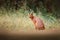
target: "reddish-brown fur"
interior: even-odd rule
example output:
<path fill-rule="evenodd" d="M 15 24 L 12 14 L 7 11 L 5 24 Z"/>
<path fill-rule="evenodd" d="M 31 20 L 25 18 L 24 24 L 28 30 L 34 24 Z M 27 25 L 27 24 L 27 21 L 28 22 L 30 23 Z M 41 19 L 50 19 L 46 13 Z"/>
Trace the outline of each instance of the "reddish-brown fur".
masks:
<path fill-rule="evenodd" d="M 36 30 L 44 30 L 45 29 L 43 21 L 39 18 L 34 16 L 32 15 L 34 14 L 29 14 L 29 17 L 33 22 Z"/>

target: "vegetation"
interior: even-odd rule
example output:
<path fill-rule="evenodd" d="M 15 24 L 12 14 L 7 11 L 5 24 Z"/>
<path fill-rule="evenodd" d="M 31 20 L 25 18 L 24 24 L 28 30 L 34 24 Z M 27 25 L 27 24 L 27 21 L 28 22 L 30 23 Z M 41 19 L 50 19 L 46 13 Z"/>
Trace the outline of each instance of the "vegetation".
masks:
<path fill-rule="evenodd" d="M 46 29 L 55 29 L 53 28 L 58 29 L 60 28 L 59 25 L 60 27 L 60 20 L 59 16 L 60 18 L 60 13 L 59 6 L 57 5 L 59 2 L 59 0 L 45 0 L 47 1 L 41 0 L 0 0 L 0 5 L 1 3 L 0 8 L 0 26 L 1 28 L 0 29 L 5 29 L 11 31 L 20 31 L 20 30 L 24 31 L 31 30 L 35 30 L 34 27 L 34 25 L 31 21 L 28 16 L 29 13 L 33 11 L 35 16 L 36 16 L 42 19 L 45 25 Z"/>

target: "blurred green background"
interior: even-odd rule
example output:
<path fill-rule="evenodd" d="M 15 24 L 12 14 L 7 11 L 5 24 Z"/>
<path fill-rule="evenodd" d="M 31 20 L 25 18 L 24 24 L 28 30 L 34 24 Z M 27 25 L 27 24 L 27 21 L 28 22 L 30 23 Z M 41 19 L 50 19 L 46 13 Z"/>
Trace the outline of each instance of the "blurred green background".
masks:
<path fill-rule="evenodd" d="M 48 29 L 59 29 L 60 27 L 59 28 L 60 24 L 60 0 L 0 0 L 0 28 L 1 30 L 4 29 L 11 31 L 18 31 L 23 30 L 24 31 L 31 30 L 35 30 L 34 27 L 34 25 L 30 19 L 29 20 L 28 14 L 33 11 L 35 16 L 36 16 L 42 19 L 46 28 L 46 29 L 50 30 Z"/>

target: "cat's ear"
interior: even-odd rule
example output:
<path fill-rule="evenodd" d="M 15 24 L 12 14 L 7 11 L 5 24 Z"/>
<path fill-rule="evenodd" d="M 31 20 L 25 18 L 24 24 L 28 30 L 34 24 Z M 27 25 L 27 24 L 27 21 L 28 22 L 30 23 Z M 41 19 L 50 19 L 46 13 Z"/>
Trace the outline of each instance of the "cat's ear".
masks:
<path fill-rule="evenodd" d="M 32 15 L 33 15 L 33 13 L 29 14 Z"/>
<path fill-rule="evenodd" d="M 33 15 L 34 12 L 31 12 L 27 15 Z"/>
<path fill-rule="evenodd" d="M 29 13 L 32 15 L 33 15 L 33 12 Z"/>

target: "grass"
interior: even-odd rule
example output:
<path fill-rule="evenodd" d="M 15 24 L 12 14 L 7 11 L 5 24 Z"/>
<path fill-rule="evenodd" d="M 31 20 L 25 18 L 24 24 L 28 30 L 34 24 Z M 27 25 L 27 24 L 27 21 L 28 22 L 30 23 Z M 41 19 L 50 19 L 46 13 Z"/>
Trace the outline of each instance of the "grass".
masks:
<path fill-rule="evenodd" d="M 34 25 L 30 19 L 29 20 L 28 13 L 30 12 L 27 11 L 23 12 L 23 10 L 15 11 L 16 10 L 12 11 L 10 10 L 8 11 L 4 10 L 0 10 L 0 29 L 5 29 L 9 31 L 31 31 L 35 30 L 34 27 Z M 39 15 L 33 14 L 36 16 L 42 19 L 44 23 L 47 30 L 52 29 L 59 29 L 60 27 L 59 28 L 60 24 L 59 21 L 55 18 L 52 16 L 47 15 L 49 16 L 44 16 L 40 14 L 42 13 L 37 14 Z M 60 20 L 60 19 L 59 18 L 59 20 Z"/>

